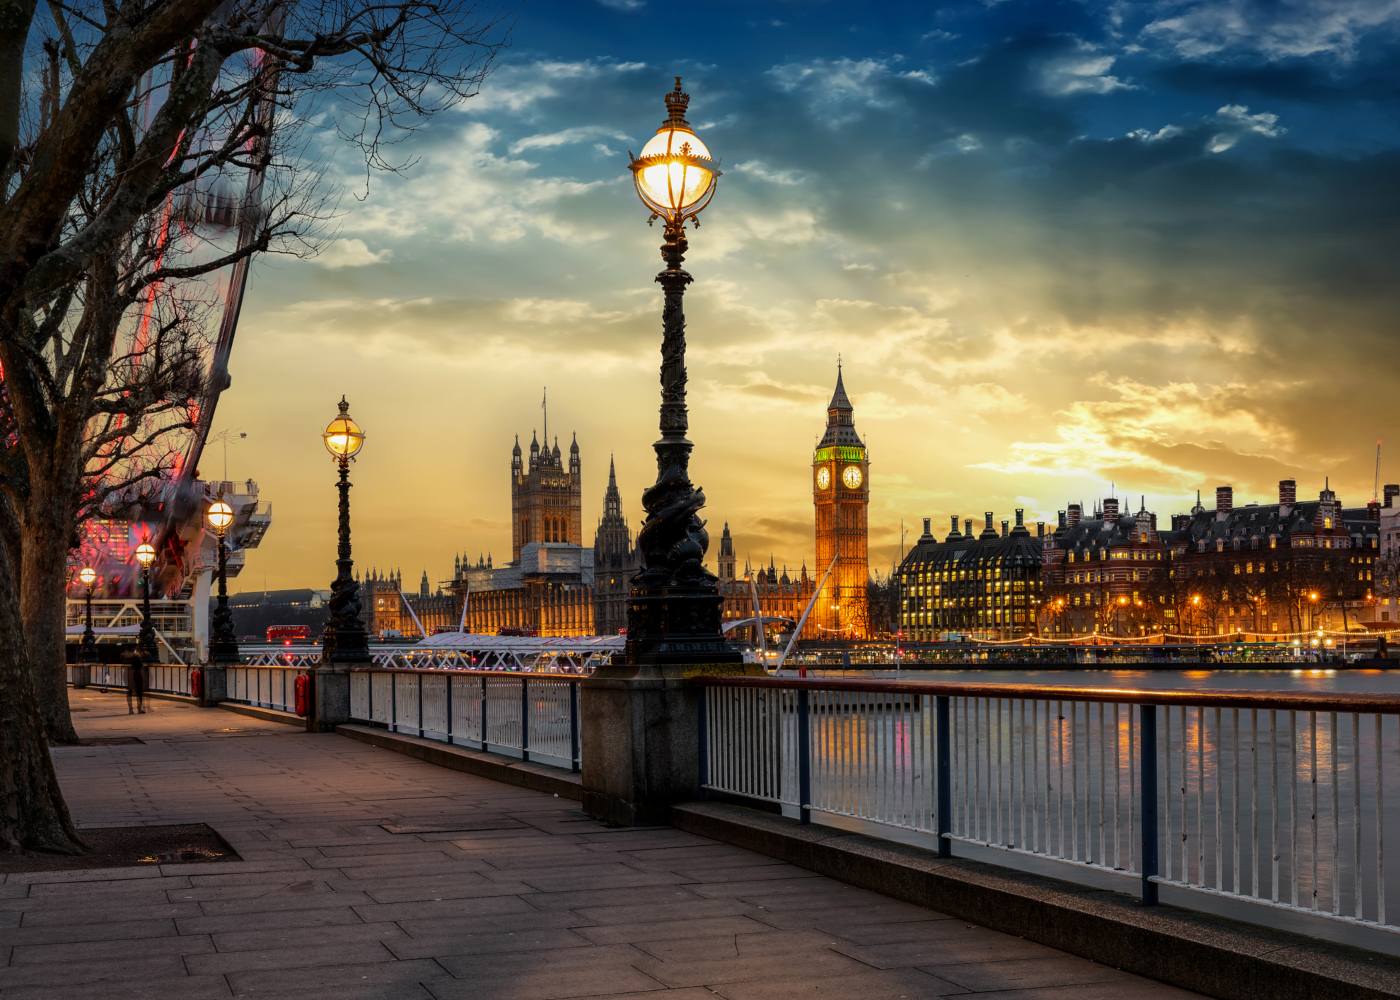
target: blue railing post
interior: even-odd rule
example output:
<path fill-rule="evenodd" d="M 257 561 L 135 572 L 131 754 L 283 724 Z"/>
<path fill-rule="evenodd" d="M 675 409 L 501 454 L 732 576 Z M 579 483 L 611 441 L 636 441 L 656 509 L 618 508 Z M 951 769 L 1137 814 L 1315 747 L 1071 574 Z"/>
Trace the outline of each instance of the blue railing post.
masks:
<path fill-rule="evenodd" d="M 527 677 L 522 675 L 521 680 L 521 697 L 520 704 L 521 708 L 520 737 L 522 760 L 529 761 L 529 725 L 530 703 Z"/>
<path fill-rule="evenodd" d="M 484 753 L 488 749 L 487 680 L 486 676 L 479 677 L 481 684 L 480 711 L 480 748 Z"/>
<path fill-rule="evenodd" d="M 809 691 L 805 688 L 800 688 L 797 693 L 797 738 L 798 768 L 798 795 L 799 819 L 802 824 L 809 824 L 811 820 L 810 809 L 811 797 L 811 747 L 809 697 Z"/>
<path fill-rule="evenodd" d="M 702 686 L 698 699 L 698 781 L 701 797 L 704 797 L 704 791 L 710 782 L 709 763 L 708 698 L 710 688 Z"/>
<path fill-rule="evenodd" d="M 398 732 L 397 717 L 397 673 L 391 670 L 390 672 L 391 682 L 391 699 L 390 712 L 388 722 L 388 728 L 390 732 Z"/>
<path fill-rule="evenodd" d="M 1158 901 L 1158 885 L 1153 879 L 1158 873 L 1159 859 L 1158 819 L 1157 727 L 1157 709 L 1155 705 L 1139 705 L 1140 731 L 1140 794 L 1141 838 L 1140 852 L 1141 864 L 1141 899 L 1144 904 L 1155 905 Z"/>
<path fill-rule="evenodd" d="M 935 699 L 935 749 L 937 854 L 941 857 L 952 857 L 952 827 L 950 700 L 948 695 L 937 695 Z"/>
<path fill-rule="evenodd" d="M 581 767 L 579 720 L 579 691 L 578 684 L 574 682 L 569 682 L 568 686 L 570 694 L 570 762 L 571 770 L 576 773 L 580 771 Z"/>
<path fill-rule="evenodd" d="M 420 673 L 417 677 L 418 728 L 420 738 L 425 737 L 424 723 L 424 679 L 425 675 Z"/>
<path fill-rule="evenodd" d="M 445 686 L 446 728 L 447 741 L 451 746 L 454 742 L 453 729 L 452 675 L 449 673 L 444 675 Z"/>

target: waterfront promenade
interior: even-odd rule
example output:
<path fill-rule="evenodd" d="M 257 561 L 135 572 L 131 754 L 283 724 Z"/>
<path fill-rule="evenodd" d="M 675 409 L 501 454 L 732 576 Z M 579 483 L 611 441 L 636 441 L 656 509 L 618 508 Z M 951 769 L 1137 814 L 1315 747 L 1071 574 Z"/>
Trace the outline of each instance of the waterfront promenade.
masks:
<path fill-rule="evenodd" d="M 283 724 L 156 700 L 149 715 L 127 716 L 124 699 L 87 690 L 72 692 L 79 729 L 88 738 L 137 737 L 142 743 L 64 748 L 55 752 L 64 787 L 81 826 L 208 822 L 241 854 L 243 861 L 0 876 L 0 998 L 271 997 L 563 998 L 662 995 L 683 1000 L 818 996 L 880 998 L 976 995 L 1007 1000 L 1166 1000 L 1190 994 L 825 878 L 754 853 L 670 829 L 609 829 L 585 817 L 574 802 L 441 768 L 334 735 L 309 735 Z"/>

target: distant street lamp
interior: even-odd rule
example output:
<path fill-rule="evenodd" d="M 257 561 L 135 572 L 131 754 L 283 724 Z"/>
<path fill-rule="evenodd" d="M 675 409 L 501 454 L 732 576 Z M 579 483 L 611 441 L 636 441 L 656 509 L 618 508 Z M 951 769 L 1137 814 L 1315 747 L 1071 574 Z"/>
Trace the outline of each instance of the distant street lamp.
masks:
<path fill-rule="evenodd" d="M 353 564 L 351 556 L 349 491 L 351 486 L 348 474 L 349 464 L 362 448 L 366 435 L 349 414 L 348 401 L 342 396 L 338 414 L 327 426 L 322 436 L 325 446 L 338 466 L 339 518 L 338 527 L 337 574 L 331 586 L 328 621 L 323 636 L 323 663 L 359 663 L 369 661 L 366 629 L 362 620 L 358 586 L 352 574 Z"/>
<path fill-rule="evenodd" d="M 80 647 L 80 662 L 86 664 L 94 663 L 97 659 L 96 651 L 95 632 L 93 627 L 92 610 L 92 600 L 94 587 L 97 577 L 95 570 L 90 567 L 83 567 L 78 574 L 79 581 L 85 586 L 85 627 L 82 635 Z"/>
<path fill-rule="evenodd" d="M 154 663 L 158 658 L 150 602 L 150 570 L 156 559 L 155 548 L 148 542 L 144 541 L 137 546 L 135 553 L 136 560 L 141 567 L 142 597 L 142 618 L 138 635 L 138 652 L 147 663 Z"/>
<path fill-rule="evenodd" d="M 685 223 L 699 225 L 698 216 L 713 197 L 721 171 L 684 116 L 690 99 L 677 76 L 675 86 L 664 98 L 669 116 L 630 164 L 637 194 L 651 214 L 649 221 L 663 221 L 661 254 L 666 266 L 656 277 L 664 292 L 660 421 L 661 438 L 654 444 L 658 467 L 657 481 L 642 494 L 646 517 L 638 536 L 641 568 L 633 579 L 629 603 L 626 658 L 629 663 L 707 663 L 736 661 L 740 656 L 723 640 L 720 630 L 722 605 L 716 577 L 702 565 L 709 539 L 699 514 L 706 497 L 688 478 L 688 462 L 693 443 L 687 439 L 684 292 L 692 277 L 681 266 L 687 247 Z"/>
<path fill-rule="evenodd" d="M 233 509 L 224 499 L 218 498 L 208 506 L 206 517 L 217 538 L 217 600 L 212 622 L 208 659 L 211 664 L 236 664 L 241 661 L 231 612 L 229 607 L 226 582 L 227 558 L 226 534 L 234 519 Z"/>

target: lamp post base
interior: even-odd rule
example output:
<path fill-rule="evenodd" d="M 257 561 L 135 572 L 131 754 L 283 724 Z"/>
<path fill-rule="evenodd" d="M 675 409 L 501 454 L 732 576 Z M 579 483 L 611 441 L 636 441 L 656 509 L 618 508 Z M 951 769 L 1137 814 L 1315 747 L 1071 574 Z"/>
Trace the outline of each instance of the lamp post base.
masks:
<path fill-rule="evenodd" d="M 627 663 L 637 665 L 693 667 L 698 664 L 732 665 L 744 662 L 740 650 L 721 636 L 721 598 L 715 591 L 697 588 L 693 590 L 668 590 L 658 594 L 634 595 L 629 599 L 628 634 L 624 657 Z"/>
<path fill-rule="evenodd" d="M 590 815 L 611 825 L 650 825 L 667 823 L 670 806 L 700 797 L 701 705 L 705 690 L 691 680 L 700 675 L 762 675 L 765 671 L 760 664 L 744 664 L 741 657 L 714 661 L 617 663 L 601 667 L 580 686 L 581 741 L 586 750 L 582 761 L 583 807 Z"/>

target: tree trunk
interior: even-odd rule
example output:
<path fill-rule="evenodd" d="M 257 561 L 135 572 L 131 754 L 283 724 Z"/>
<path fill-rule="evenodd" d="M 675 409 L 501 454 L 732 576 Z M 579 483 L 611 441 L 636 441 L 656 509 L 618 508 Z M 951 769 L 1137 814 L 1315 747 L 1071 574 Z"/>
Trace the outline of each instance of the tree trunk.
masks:
<path fill-rule="evenodd" d="M 22 635 L 13 566 L 4 549 L 0 546 L 0 693 L 0 817 L 0 849 L 12 851 L 25 848 L 77 853 L 83 847 L 75 831 L 55 773 L 37 703 L 33 681 Z"/>
<path fill-rule="evenodd" d="M 23 634 L 39 712 L 49 739 L 57 744 L 72 744 L 78 742 L 68 705 L 66 669 L 66 574 L 64 570 L 68 555 L 72 521 L 58 503 L 36 491 L 29 504 L 21 538 L 20 613 L 24 628 Z"/>

